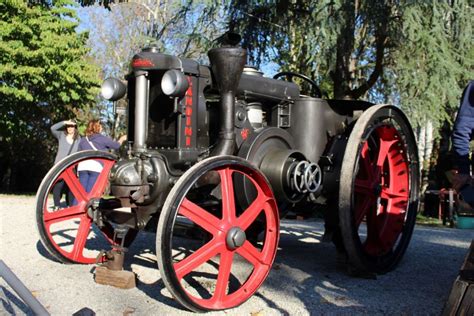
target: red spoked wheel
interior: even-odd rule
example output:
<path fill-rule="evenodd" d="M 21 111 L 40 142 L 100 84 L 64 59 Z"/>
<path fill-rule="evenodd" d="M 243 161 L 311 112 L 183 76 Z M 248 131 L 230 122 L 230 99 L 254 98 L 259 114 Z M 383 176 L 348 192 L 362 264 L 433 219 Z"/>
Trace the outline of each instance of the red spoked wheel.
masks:
<path fill-rule="evenodd" d="M 401 259 L 410 241 L 418 209 L 419 171 L 415 138 L 407 119 L 399 109 L 388 105 L 374 106 L 363 113 L 356 123 L 350 135 L 344 156 L 341 172 L 339 194 L 339 215 L 342 238 L 350 262 L 356 270 L 382 273 L 393 269 Z"/>
<path fill-rule="evenodd" d="M 269 273 L 276 254 L 279 236 L 279 214 L 271 188 L 263 174 L 241 158 L 228 156 L 220 156 L 206 159 L 195 165 L 184 174 L 175 185 L 167 198 L 160 216 L 157 233 L 157 252 L 160 271 L 165 284 L 175 299 L 188 309 L 199 312 L 203 311 L 227 309 L 240 305 L 252 296 L 259 288 Z M 241 193 L 234 190 L 234 183 L 243 176 L 252 184 L 257 193 L 254 200 L 245 205 L 237 203 L 236 195 Z M 258 237 L 249 235 L 250 227 L 256 222 L 265 229 Z"/>
<path fill-rule="evenodd" d="M 93 200 L 101 198 L 106 192 L 109 183 L 108 178 L 109 173 L 116 160 L 116 156 L 110 153 L 97 151 L 82 151 L 69 156 L 56 164 L 48 173 L 43 180 L 39 188 L 36 199 L 36 214 L 37 226 L 42 244 L 52 257 L 63 263 L 73 263 L 90 264 L 94 263 L 101 250 L 106 250 L 113 245 L 114 229 L 111 223 L 105 221 L 103 226 L 99 228 L 93 222 L 89 208 Z M 78 177 L 77 168 L 78 164 L 88 160 L 98 161 L 103 167 L 90 191 L 86 192 Z M 137 232 L 131 230 L 126 236 L 126 245 L 130 244 Z"/>

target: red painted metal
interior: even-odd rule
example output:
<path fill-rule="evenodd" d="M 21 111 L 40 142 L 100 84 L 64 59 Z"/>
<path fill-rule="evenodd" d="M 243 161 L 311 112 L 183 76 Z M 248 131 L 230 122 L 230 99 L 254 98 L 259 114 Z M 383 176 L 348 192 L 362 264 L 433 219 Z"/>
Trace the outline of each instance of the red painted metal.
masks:
<path fill-rule="evenodd" d="M 375 129 L 363 145 L 359 161 L 359 169 L 355 181 L 355 209 L 354 220 L 357 227 L 365 220 L 367 228 L 367 238 L 362 242 L 365 249 L 370 255 L 379 256 L 389 252 L 395 244 L 403 229 L 409 200 L 409 167 L 402 139 L 394 126 L 384 125 Z"/>
<path fill-rule="evenodd" d="M 89 201 L 94 198 L 100 198 L 106 189 L 108 182 L 108 175 L 115 161 L 103 158 L 93 158 L 103 164 L 103 169 L 91 191 L 87 193 L 80 183 L 76 171 L 77 163 L 67 167 L 58 177 L 54 182 L 55 183 L 60 180 L 64 181 L 74 196 L 76 201 L 76 205 L 71 206 L 57 210 L 52 210 L 48 209 L 48 197 L 45 201 L 43 208 L 43 221 L 47 236 L 57 251 L 62 255 L 73 262 L 87 264 L 91 264 L 96 262 L 96 254 L 86 254 L 88 240 L 93 238 L 102 239 L 101 242 L 106 244 L 113 245 L 113 229 L 109 223 L 100 229 L 104 236 L 91 236 L 92 226 L 92 220 L 88 214 L 87 211 Z M 70 243 L 56 242 L 55 237 L 66 236 L 71 239 Z M 79 224 L 77 228 L 68 227 L 71 220 L 75 220 Z M 66 248 L 73 242 L 72 251 Z"/>
<path fill-rule="evenodd" d="M 192 124 L 193 102 L 193 86 L 191 77 L 187 77 L 189 87 L 186 91 L 185 95 L 185 99 L 184 103 L 185 107 L 185 118 L 186 116 L 184 132 L 185 138 L 185 147 L 191 147 L 192 143 L 192 139 L 193 133 Z"/>
<path fill-rule="evenodd" d="M 145 67 L 153 67 L 155 66 L 153 62 L 151 60 L 143 58 L 139 59 L 136 59 L 132 60 L 132 67 L 136 68 Z"/>
<path fill-rule="evenodd" d="M 262 284 L 270 270 L 276 253 L 279 235 L 279 220 L 278 211 L 270 187 L 261 187 L 251 176 L 229 166 L 218 171 L 221 181 L 222 203 L 222 218 L 216 217 L 186 198 L 184 198 L 179 207 L 179 214 L 186 217 L 204 229 L 212 235 L 211 240 L 190 255 L 173 265 L 179 282 L 187 275 L 215 256 L 220 255 L 220 261 L 216 285 L 211 298 L 207 299 L 196 297 L 187 292 L 190 298 L 199 305 L 207 309 L 224 309 L 237 306 L 249 298 Z M 238 227 L 244 231 L 251 225 L 262 212 L 266 218 L 266 227 L 264 243 L 262 250 L 258 249 L 247 240 L 238 249 L 230 249 L 226 243 L 227 232 L 233 227 Z M 255 186 L 257 193 L 257 197 L 240 216 L 237 217 L 234 196 L 234 187 L 232 178 L 233 172 L 239 172 L 248 178 Z M 227 287 L 235 254 L 239 254 L 253 266 L 253 270 L 245 283 L 232 293 L 227 294 Z"/>

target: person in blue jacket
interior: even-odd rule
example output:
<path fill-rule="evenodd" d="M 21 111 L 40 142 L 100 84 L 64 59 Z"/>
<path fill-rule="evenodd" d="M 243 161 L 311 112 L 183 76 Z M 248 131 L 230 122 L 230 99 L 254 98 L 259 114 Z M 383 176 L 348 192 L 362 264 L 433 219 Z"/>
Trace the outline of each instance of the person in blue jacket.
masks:
<path fill-rule="evenodd" d="M 102 126 L 99 120 L 92 120 L 88 122 L 84 137 L 80 139 L 78 151 L 89 150 L 97 150 L 106 151 L 110 149 L 118 150 L 122 142 L 126 140 L 126 135 L 122 136 L 118 141 L 114 141 L 109 137 L 101 134 L 103 130 Z M 87 193 L 91 191 L 103 167 L 101 163 L 95 160 L 90 159 L 90 160 L 83 161 L 78 164 L 78 169 L 79 181 Z"/>
<path fill-rule="evenodd" d="M 458 192 L 465 186 L 472 182 L 472 178 L 470 174 L 470 170 L 473 166 L 474 158 L 469 159 L 470 151 L 470 141 L 474 139 L 474 80 L 471 80 L 463 91 L 460 107 L 454 124 L 452 136 L 452 148 L 454 159 L 454 169 L 457 171 L 453 181 L 453 188 Z"/>

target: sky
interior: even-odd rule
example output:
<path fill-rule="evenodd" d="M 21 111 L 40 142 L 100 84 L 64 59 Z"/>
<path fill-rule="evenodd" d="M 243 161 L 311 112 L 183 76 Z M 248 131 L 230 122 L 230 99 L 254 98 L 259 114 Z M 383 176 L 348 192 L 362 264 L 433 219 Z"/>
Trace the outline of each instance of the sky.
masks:
<path fill-rule="evenodd" d="M 80 20 L 80 23 L 77 29 L 80 32 L 86 31 L 93 32 L 90 18 L 91 14 L 99 14 L 103 15 L 103 23 L 107 25 L 107 24 L 111 24 L 109 20 L 110 18 L 110 11 L 99 6 L 90 6 L 88 7 L 77 7 L 76 11 Z M 272 77 L 277 73 L 280 68 L 278 64 L 271 62 L 265 62 L 261 64 L 260 70 L 268 77 Z M 100 45 L 100 42 L 95 44 Z M 89 43 L 96 43 L 93 41 Z M 94 47 L 91 48 L 94 50 Z"/>

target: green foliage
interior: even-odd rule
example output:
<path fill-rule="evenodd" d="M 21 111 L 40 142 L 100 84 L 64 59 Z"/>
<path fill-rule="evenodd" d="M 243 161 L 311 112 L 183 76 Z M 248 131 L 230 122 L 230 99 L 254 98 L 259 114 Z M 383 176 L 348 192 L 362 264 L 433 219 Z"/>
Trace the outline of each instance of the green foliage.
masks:
<path fill-rule="evenodd" d="M 229 27 L 243 34 L 244 44 L 251 53 L 251 61 L 259 65 L 262 61 L 270 61 L 280 65 L 281 69 L 303 73 L 316 79 L 329 96 L 337 98 L 350 98 L 355 99 L 366 96 L 367 91 L 383 76 L 383 67 L 390 63 L 390 50 L 397 46 L 399 38 L 397 30 L 399 23 L 398 15 L 399 5 L 398 1 L 356 1 L 340 0 L 308 1 L 298 0 L 252 1 L 233 0 L 229 5 L 230 17 Z"/>
<path fill-rule="evenodd" d="M 467 0 L 454 0 L 452 1 L 407 1 L 403 16 L 403 43 L 394 56 L 395 62 L 393 70 L 396 75 L 394 81 L 397 87 L 403 108 L 407 113 L 414 127 L 419 127 L 429 120 L 433 123 L 436 132 L 445 121 L 452 123 L 454 114 L 458 107 L 462 91 L 468 80 L 474 78 L 474 48 L 472 42 L 474 10 Z"/>
<path fill-rule="evenodd" d="M 180 1 L 167 0 L 156 2 L 135 0 L 117 3 L 104 3 L 100 5 L 108 5 L 108 10 L 101 6 L 90 6 L 78 9 L 79 14 L 87 19 L 90 36 L 88 43 L 93 59 L 101 68 L 105 77 L 111 76 L 122 77 L 129 72 L 129 64 L 133 56 L 145 46 L 153 44 L 162 52 L 192 58 L 202 58 L 212 44 L 212 40 L 224 32 L 224 12 L 218 4 L 210 0 Z M 86 6 L 91 3 L 83 2 Z"/>
<path fill-rule="evenodd" d="M 79 109 L 94 102 L 98 84 L 98 71 L 85 57 L 88 51 L 85 45 L 87 38 L 87 33 L 75 33 L 78 22 L 70 1 L 56 1 L 54 5 L 29 5 L 24 1 L 5 0 L 0 3 L 0 139 L 2 167 L 0 177 L 4 177 L 7 170 L 21 161 L 25 163 L 41 159 L 44 166 L 51 164 L 54 153 L 51 147 L 53 139 L 50 135 L 49 128 L 54 122 L 72 117 L 74 109 Z"/>
<path fill-rule="evenodd" d="M 428 217 L 424 216 L 420 213 L 418 213 L 416 219 L 416 224 L 418 225 L 422 225 L 436 227 L 444 227 L 441 220 L 440 220 L 436 218 Z"/>
<path fill-rule="evenodd" d="M 199 59 L 203 59 L 214 38 L 222 34 L 225 26 L 223 17 L 224 11 L 213 1 L 206 0 L 186 1 L 180 1 L 166 0 L 158 2 L 136 0 L 118 3 L 104 3 L 89 6 L 92 2 L 82 2 L 86 7 L 78 8 L 78 14 L 86 21 L 90 36 L 87 44 L 91 49 L 90 56 L 94 63 L 102 69 L 103 78 L 109 77 L 124 78 L 129 71 L 129 64 L 133 56 L 144 47 L 152 44 L 157 46 L 160 51 L 175 55 Z M 122 115 L 114 117 L 112 111 L 112 103 L 100 100 L 96 106 L 96 111 L 111 130 L 112 134 L 120 134 L 124 132 L 125 126 L 125 121 Z M 117 107 L 126 107 L 126 100 L 117 101 Z"/>

